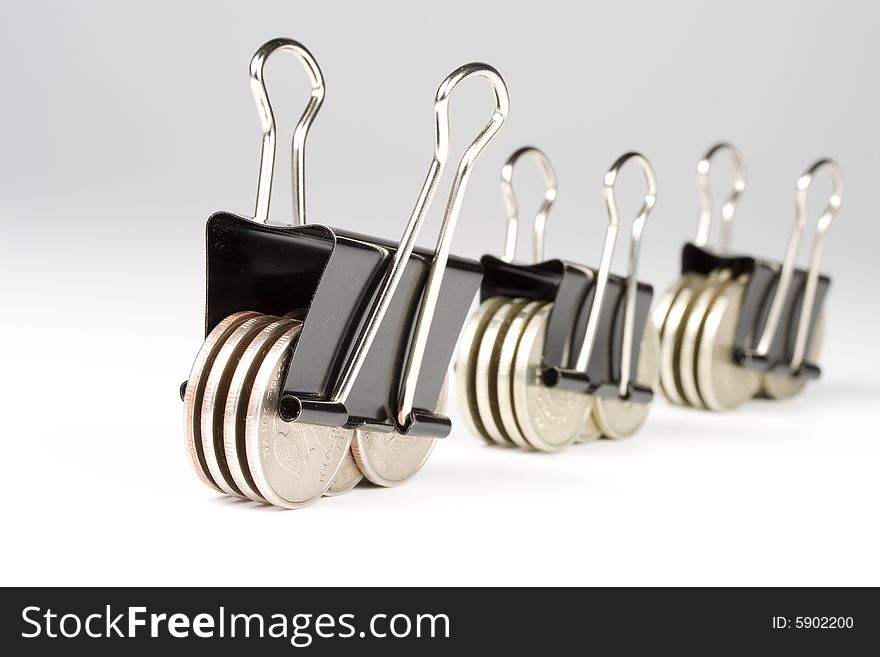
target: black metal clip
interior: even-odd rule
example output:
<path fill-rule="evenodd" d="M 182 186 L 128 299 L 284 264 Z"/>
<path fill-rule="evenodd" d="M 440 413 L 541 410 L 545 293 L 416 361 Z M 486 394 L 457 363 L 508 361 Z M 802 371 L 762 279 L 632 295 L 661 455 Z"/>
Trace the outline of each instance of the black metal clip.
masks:
<path fill-rule="evenodd" d="M 481 266 L 475 261 L 449 255 L 451 242 L 472 165 L 503 124 L 509 109 L 508 91 L 498 71 L 484 63 L 464 65 L 445 79 L 436 93 L 434 154 L 428 174 L 399 244 L 347 231 L 305 222 L 303 146 L 308 128 L 323 98 L 323 81 L 316 62 L 300 43 L 280 38 L 261 47 L 251 64 L 252 85 L 263 125 L 263 153 L 255 219 L 250 219 L 223 212 L 212 215 L 207 222 L 207 278 L 206 333 L 226 316 L 244 309 L 280 316 L 294 309 L 304 309 L 303 326 L 283 382 L 279 412 L 284 420 L 383 431 L 395 430 L 412 436 L 445 437 L 452 428 L 448 417 L 434 413 L 455 343 L 480 280 Z M 294 134 L 294 226 L 267 224 L 275 150 L 274 119 L 262 79 L 262 69 L 269 54 L 280 49 L 291 50 L 304 62 L 314 85 L 311 100 Z M 429 251 L 414 246 L 446 163 L 449 148 L 448 95 L 460 81 L 481 76 L 490 82 L 497 103 L 491 119 L 459 161 L 435 250 Z"/>
<path fill-rule="evenodd" d="M 537 149 L 530 147 L 514 152 L 502 172 L 502 184 L 508 207 L 508 229 L 505 252 L 502 258 L 486 255 L 481 258 L 484 272 L 480 293 L 482 300 L 497 296 L 514 297 L 554 302 L 549 317 L 543 359 L 543 379 L 545 384 L 609 398 L 620 398 L 647 404 L 653 397 L 653 391 L 635 383 L 642 335 L 649 313 L 654 288 L 637 280 L 637 267 L 642 230 L 656 200 L 656 183 L 652 168 L 644 157 L 636 153 L 627 153 L 613 164 L 604 178 L 604 195 L 609 218 L 600 265 L 597 269 L 558 259 L 537 262 L 543 255 L 543 228 L 547 213 L 556 195 L 555 176 L 545 155 Z M 517 219 L 515 201 L 511 203 L 510 177 L 512 165 L 525 154 L 536 156 L 543 167 L 548 194 L 535 222 L 535 264 L 525 265 L 512 263 L 515 250 Z M 627 277 L 610 274 L 610 267 L 618 230 L 619 218 L 613 188 L 619 170 L 631 158 L 641 166 L 647 186 L 644 201 L 632 228 Z"/>
<path fill-rule="evenodd" d="M 826 233 L 842 202 L 843 181 L 839 166 L 832 160 L 823 159 L 816 162 L 798 179 L 796 194 L 796 222 L 782 263 L 746 256 L 727 255 L 707 248 L 709 214 L 708 197 L 705 193 L 697 242 L 684 244 L 682 255 L 682 271 L 706 275 L 715 270 L 728 270 L 733 279 L 748 275 L 736 331 L 732 358 L 738 365 L 764 372 L 783 373 L 794 377 L 812 379 L 820 375 L 819 365 L 806 361 L 807 347 L 811 342 L 831 280 L 819 270 Z M 806 196 L 815 174 L 823 167 L 829 167 L 833 184 L 832 195 L 818 222 L 811 253 L 809 268 L 805 270 L 794 267 L 800 238 L 806 226 Z M 725 149 L 732 154 L 737 168 L 737 182 L 735 194 L 726 203 L 722 215 L 726 227 L 721 249 L 726 250 L 736 196 L 745 186 L 744 174 L 738 153 L 728 144 L 719 144 L 711 149 L 697 167 L 702 190 L 706 190 L 710 159 L 715 153 Z"/>

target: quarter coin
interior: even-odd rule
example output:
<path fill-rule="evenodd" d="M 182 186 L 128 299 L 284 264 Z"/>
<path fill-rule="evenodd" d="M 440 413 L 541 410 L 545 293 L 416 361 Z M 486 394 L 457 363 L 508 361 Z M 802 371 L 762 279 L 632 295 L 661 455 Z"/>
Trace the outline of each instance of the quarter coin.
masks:
<path fill-rule="evenodd" d="M 589 395 L 593 402 L 590 407 L 585 416 L 581 430 L 575 440 L 576 443 L 581 444 L 593 442 L 602 436 L 602 432 L 595 418 L 595 396 Z"/>
<path fill-rule="evenodd" d="M 686 308 L 676 337 L 674 359 L 677 376 L 675 381 L 684 400 L 694 408 L 705 408 L 696 380 L 696 352 L 699 339 L 708 310 L 714 300 L 722 291 L 729 278 L 729 271 L 718 271 L 711 274 L 693 294 Z"/>
<path fill-rule="evenodd" d="M 351 450 L 358 467 L 368 481 L 376 485 L 387 487 L 393 487 L 401 484 L 413 476 L 423 467 L 435 445 L 437 439 L 404 435 L 396 431 L 388 433 L 357 429 L 352 441 Z M 443 413 L 447 403 L 447 384 L 445 380 L 434 412 Z"/>
<path fill-rule="evenodd" d="M 543 353 L 549 314 L 553 304 L 547 304 L 537 311 L 526 324 L 514 358 L 512 388 L 515 416 L 522 434 L 531 446 L 540 451 L 557 451 L 572 443 L 582 430 L 584 420 L 592 404 L 592 397 L 576 392 L 546 386 L 542 380 Z"/>
<path fill-rule="evenodd" d="M 270 503 L 287 508 L 299 508 L 315 501 L 327 490 L 342 464 L 350 446 L 353 432 L 347 429 L 283 421 L 278 412 L 278 405 L 290 356 L 291 348 L 299 333 L 300 325 L 288 329 L 270 348 L 256 375 L 248 405 L 245 426 L 245 438 L 247 461 L 252 478 L 259 493 Z"/>
<path fill-rule="evenodd" d="M 694 294 L 705 280 L 705 276 L 693 273 L 686 273 L 671 287 L 655 310 L 653 318 L 659 337 L 660 386 L 667 399 L 673 404 L 684 404 L 685 401 L 677 383 L 677 352 L 681 348 L 675 344 L 682 334 L 680 330 L 686 310 Z"/>
<path fill-rule="evenodd" d="M 328 488 L 324 493 L 325 496 L 337 496 L 347 492 L 354 488 L 359 482 L 363 480 L 363 475 L 358 467 L 350 447 L 344 458 L 342 465 Z"/>
<path fill-rule="evenodd" d="M 507 436 L 518 446 L 525 449 L 532 448 L 523 435 L 517 423 L 512 396 L 513 364 L 516 351 L 521 339 L 525 326 L 535 313 L 547 303 L 543 301 L 533 301 L 524 305 L 516 312 L 504 337 L 501 346 L 501 351 L 498 358 L 496 375 L 492 381 L 494 385 L 494 398 L 497 402 L 498 413 L 500 422 Z"/>
<path fill-rule="evenodd" d="M 527 301 L 523 299 L 515 299 L 502 304 L 491 317 L 483 332 L 477 354 L 477 362 L 475 376 L 476 401 L 480 419 L 485 430 L 496 443 L 504 445 L 514 445 L 513 441 L 504 429 L 498 402 L 497 386 L 498 366 L 504 339 L 513 321 L 520 309 L 527 305 Z"/>
<path fill-rule="evenodd" d="M 251 476 L 247 460 L 245 438 L 246 413 L 252 387 L 259 368 L 269 350 L 283 333 L 300 322 L 281 319 L 263 328 L 249 344 L 242 355 L 232 378 L 226 400 L 223 421 L 223 445 L 226 458 L 226 463 L 236 487 L 248 498 L 254 501 L 266 503 L 265 499 L 260 494 Z"/>
<path fill-rule="evenodd" d="M 207 378 L 214 360 L 226 339 L 239 325 L 251 318 L 259 315 L 259 313 L 246 311 L 236 313 L 225 318 L 209 333 L 198 352 L 187 382 L 184 394 L 184 436 L 187 453 L 199 479 L 218 492 L 223 492 L 212 478 L 202 450 L 201 429 L 201 411 L 203 395 Z"/>
<path fill-rule="evenodd" d="M 807 380 L 801 377 L 796 377 L 783 373 L 767 373 L 763 376 L 762 391 L 768 397 L 774 399 L 786 399 L 794 397 L 802 391 L 806 384 Z M 815 365 L 819 357 L 824 336 L 824 313 L 820 313 L 817 319 L 809 349 L 807 351 L 807 360 Z"/>
<path fill-rule="evenodd" d="M 476 373 L 477 357 L 483 332 L 495 311 L 510 299 L 504 297 L 494 297 L 484 300 L 467 322 L 459 339 L 459 348 L 455 365 L 456 391 L 460 409 L 466 425 L 471 433 L 481 437 L 489 443 L 495 444 L 482 424 L 476 402 Z"/>
<path fill-rule="evenodd" d="M 205 385 L 201 414 L 201 430 L 202 450 L 213 480 L 227 494 L 238 497 L 246 497 L 236 485 L 228 468 L 223 443 L 223 417 L 231 381 L 241 356 L 251 341 L 262 328 L 276 320 L 276 317 L 261 315 L 247 320 L 232 332 L 223 344 L 213 363 Z"/>
<path fill-rule="evenodd" d="M 756 395 L 761 388 L 762 374 L 757 370 L 737 365 L 733 358 L 734 341 L 744 290 L 744 281 L 742 277 L 738 281 L 728 282 L 714 298 L 708 309 L 698 341 L 698 349 L 696 355 L 696 378 L 701 397 L 707 408 L 716 411 L 732 410 Z"/>
<path fill-rule="evenodd" d="M 606 437 L 616 439 L 625 438 L 635 433 L 644 424 L 650 409 L 650 405 L 619 399 L 596 397 L 593 413 L 598 426 Z M 636 377 L 636 381 L 639 385 L 656 390 L 659 376 L 659 339 L 654 324 L 649 320 L 645 326 L 640 348 Z"/>

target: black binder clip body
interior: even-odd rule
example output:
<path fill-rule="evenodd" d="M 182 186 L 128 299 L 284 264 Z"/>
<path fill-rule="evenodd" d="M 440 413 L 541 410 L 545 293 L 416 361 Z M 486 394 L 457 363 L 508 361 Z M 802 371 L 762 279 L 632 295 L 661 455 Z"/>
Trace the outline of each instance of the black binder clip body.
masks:
<path fill-rule="evenodd" d="M 558 450 L 574 441 L 585 442 L 603 434 L 618 438 L 634 432 L 645 418 L 633 422 L 633 409 L 639 414 L 652 401 L 654 376 L 637 371 L 652 297 L 652 286 L 637 280 L 637 265 L 643 225 L 655 202 L 656 184 L 651 166 L 640 154 L 626 154 L 613 164 L 605 178 L 605 197 L 609 218 L 599 269 L 559 259 L 542 260 L 544 223 L 556 195 L 555 174 L 544 153 L 529 146 L 514 153 L 502 169 L 502 191 L 509 212 L 505 256 L 484 255 L 481 260 L 485 274 L 480 288 L 481 305 L 466 328 L 457 364 L 459 397 L 471 430 L 490 442 L 548 451 Z M 544 171 L 546 186 L 545 201 L 535 220 L 535 263 L 514 264 L 518 211 L 511 184 L 513 165 L 524 155 L 535 156 Z M 631 158 L 641 165 L 648 188 L 640 213 L 633 223 L 628 274 L 625 278 L 609 273 L 618 230 L 618 214 L 613 188 L 619 169 Z M 518 370 L 514 364 L 511 383 L 506 372 L 511 353 L 525 365 L 534 331 L 544 343 L 535 364 Z M 498 342 L 488 371 L 495 388 L 488 391 L 489 403 L 483 402 L 480 377 L 493 341 Z M 525 390 L 517 403 L 517 388 Z M 624 415 L 630 416 L 623 423 L 615 420 Z"/>
<path fill-rule="evenodd" d="M 254 447 L 250 438 L 245 439 L 248 460 L 275 452 L 272 463 L 297 478 L 317 443 L 326 451 L 327 468 L 317 464 L 315 490 L 319 497 L 341 470 L 342 452 L 357 460 L 351 486 L 363 475 L 380 485 L 395 485 L 418 471 L 425 459 L 416 461 L 403 473 L 399 464 L 391 475 L 371 474 L 367 447 L 358 451 L 358 437 L 406 435 L 428 441 L 448 435 L 451 425 L 438 404 L 457 337 L 479 284 L 482 269 L 478 262 L 450 255 L 450 246 L 470 172 L 477 157 L 501 127 L 510 108 L 507 90 L 499 72 L 485 64 L 468 64 L 454 71 L 439 87 L 434 104 L 434 150 L 429 172 L 399 243 L 305 221 L 304 147 L 308 129 L 323 99 L 323 79 L 316 62 L 299 42 L 279 38 L 261 47 L 251 62 L 251 80 L 263 127 L 263 145 L 255 217 L 247 218 L 222 211 L 207 221 L 207 290 L 205 328 L 207 337 L 245 316 L 295 324 L 296 338 L 289 340 L 287 362 L 269 395 L 272 403 L 270 423 L 286 436 L 273 447 Z M 266 58 L 277 50 L 291 50 L 304 64 L 312 82 L 312 95 L 293 136 L 294 222 L 288 226 L 268 224 L 275 151 L 275 122 L 262 77 Z M 458 166 L 434 251 L 414 247 L 448 158 L 449 142 L 448 102 L 451 92 L 461 82 L 472 77 L 484 77 L 493 88 L 496 104 L 492 118 L 464 153 Z M 191 380 L 181 388 L 186 403 L 185 432 L 192 462 L 205 483 L 229 493 L 295 508 L 315 499 L 292 499 L 253 484 L 248 494 L 247 462 L 241 480 L 218 481 L 228 475 L 227 461 L 245 461 L 221 432 L 212 440 L 200 440 L 197 414 L 203 383 Z M 385 441 L 381 447 L 393 455 L 405 449 L 403 444 Z M 197 358 L 194 372 L 209 369 L 206 359 Z M 215 448 L 217 458 L 204 452 Z M 247 390 L 233 392 L 246 397 Z"/>
<path fill-rule="evenodd" d="M 682 247 L 682 276 L 655 310 L 654 319 L 661 336 L 661 382 L 665 395 L 675 402 L 718 411 L 731 410 L 757 394 L 773 398 L 789 398 L 802 390 L 807 380 L 819 377 L 818 355 L 822 337 L 822 307 L 831 279 L 819 271 L 825 235 L 842 201 L 843 183 L 839 167 L 831 160 L 818 160 L 797 181 L 796 220 L 783 263 L 727 253 L 737 196 L 745 189 L 745 174 L 740 154 L 731 145 L 722 143 L 711 148 L 697 166 L 702 205 L 696 241 Z M 735 189 L 722 208 L 722 239 L 718 250 L 707 247 L 712 210 L 707 186 L 711 159 L 722 150 L 731 154 L 736 170 Z M 834 186 L 831 198 L 818 223 L 808 270 L 794 267 L 799 243 L 806 224 L 806 194 L 816 173 L 825 166 L 830 170 Z"/>
<path fill-rule="evenodd" d="M 245 309 L 278 316 L 294 309 L 304 309 L 302 329 L 285 376 L 279 409 L 284 421 L 402 433 L 422 437 L 445 437 L 452 427 L 448 418 L 435 412 L 455 343 L 480 280 L 481 268 L 477 262 L 448 254 L 467 180 L 474 160 L 500 128 L 507 114 L 508 100 L 500 75 L 488 65 L 473 64 L 460 68 L 441 85 L 435 104 L 435 151 L 429 172 L 400 244 L 322 225 L 275 226 L 262 221 L 268 216 L 268 201 L 258 201 L 255 221 L 224 212 L 213 214 L 207 224 L 207 283 L 206 332 L 233 312 Z M 453 88 L 462 80 L 477 76 L 488 78 L 496 95 L 497 108 L 489 125 L 471 145 L 459 165 L 436 247 L 432 252 L 414 246 L 448 156 L 448 98 Z M 273 160 L 265 156 L 269 139 L 265 139 L 259 199 L 268 198 Z"/>

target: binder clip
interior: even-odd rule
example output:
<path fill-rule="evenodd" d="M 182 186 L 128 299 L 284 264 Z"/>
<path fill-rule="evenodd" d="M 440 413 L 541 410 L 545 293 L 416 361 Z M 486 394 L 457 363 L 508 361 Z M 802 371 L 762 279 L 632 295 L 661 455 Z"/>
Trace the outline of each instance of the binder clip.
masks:
<path fill-rule="evenodd" d="M 718 411 L 733 410 L 757 394 L 778 400 L 798 395 L 808 380 L 819 377 L 818 359 L 824 328 L 822 307 L 831 279 L 819 271 L 825 235 L 842 202 L 843 180 L 839 167 L 833 160 L 817 160 L 796 182 L 796 222 L 782 263 L 729 253 L 732 223 L 738 197 L 746 187 L 746 176 L 740 152 L 728 143 L 719 143 L 711 148 L 697 165 L 701 205 L 696 239 L 682 248 L 682 276 L 673 284 L 652 314 L 660 336 L 661 388 L 668 399 L 674 403 Z M 807 222 L 806 197 L 814 176 L 826 167 L 832 176 L 833 190 L 827 206 L 819 218 L 808 270 L 794 267 L 799 243 Z M 735 167 L 734 189 L 721 208 L 721 240 L 717 247 L 709 247 L 712 206 L 708 183 L 712 161 L 719 153 L 728 153 Z"/>
<path fill-rule="evenodd" d="M 304 150 L 307 134 L 324 96 L 323 77 L 315 59 L 300 42 L 278 38 L 260 48 L 250 63 L 251 84 L 264 132 L 256 207 L 253 218 L 218 211 L 207 220 L 207 261 L 206 338 L 182 392 L 185 407 L 184 432 L 191 461 L 199 477 L 210 486 L 231 495 L 290 508 L 305 506 L 322 495 L 344 493 L 364 476 L 375 483 L 392 486 L 412 476 L 424 462 L 435 440 L 451 431 L 441 395 L 454 344 L 481 278 L 479 263 L 450 255 L 450 246 L 470 173 L 477 157 L 502 126 L 509 109 L 508 93 L 499 72 L 485 64 L 468 64 L 456 70 L 441 83 L 434 101 L 434 151 L 428 174 L 399 243 L 306 221 Z M 292 52 L 303 64 L 312 84 L 311 96 L 294 132 L 292 149 L 294 212 L 290 226 L 268 223 L 276 145 L 275 120 L 262 77 L 267 57 L 279 50 Z M 434 251 L 414 247 L 449 156 L 448 102 L 457 84 L 476 76 L 488 80 L 496 102 L 493 116 L 460 160 Z"/>
<path fill-rule="evenodd" d="M 588 442 L 602 435 L 617 439 L 634 433 L 646 418 L 657 377 L 657 340 L 648 318 L 653 288 L 637 279 L 637 269 L 643 226 L 655 203 L 656 185 L 653 169 L 643 156 L 630 152 L 616 161 L 604 177 L 604 196 L 609 218 L 599 269 L 559 259 L 543 260 L 545 222 L 557 194 L 555 171 L 544 152 L 528 146 L 513 153 L 502 169 L 502 194 L 509 212 L 503 256 L 484 255 L 481 260 L 484 270 L 479 306 L 465 326 L 456 363 L 458 399 L 470 431 L 491 443 L 544 451 L 557 451 L 576 441 Z M 534 223 L 534 263 L 514 263 L 519 213 L 512 187 L 512 169 L 526 155 L 537 160 L 545 178 L 545 197 Z M 627 277 L 609 273 L 620 221 L 613 188 L 620 170 L 630 160 L 640 166 L 648 188 L 632 228 Z"/>

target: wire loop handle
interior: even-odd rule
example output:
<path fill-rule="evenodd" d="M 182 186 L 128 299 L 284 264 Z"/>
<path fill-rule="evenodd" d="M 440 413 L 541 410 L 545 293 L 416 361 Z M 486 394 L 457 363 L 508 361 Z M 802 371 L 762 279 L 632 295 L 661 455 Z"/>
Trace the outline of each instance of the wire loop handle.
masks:
<path fill-rule="evenodd" d="M 626 397 L 628 393 L 632 358 L 636 300 L 638 285 L 637 271 L 641 239 L 645 223 L 656 202 L 657 186 L 654 171 L 648 160 L 640 153 L 630 152 L 620 157 L 609 169 L 604 176 L 604 198 L 609 220 L 597 277 L 596 288 L 583 342 L 576 366 L 582 372 L 586 373 L 594 346 L 619 226 L 619 213 L 614 188 L 619 172 L 628 161 L 632 160 L 640 166 L 646 183 L 646 190 L 643 202 L 632 225 L 628 264 L 621 366 L 620 397 Z"/>
<path fill-rule="evenodd" d="M 734 166 L 735 176 L 733 189 L 721 208 L 721 216 L 722 224 L 719 253 L 725 253 L 729 251 L 732 235 L 732 224 L 738 199 L 745 189 L 747 180 L 742 156 L 738 149 L 731 144 L 722 142 L 711 147 L 697 164 L 697 175 L 700 200 L 700 210 L 697 233 L 695 240 L 695 244 L 700 247 L 704 247 L 708 244 L 712 217 L 712 197 L 709 182 L 709 177 L 712 159 L 720 152 L 727 152 L 730 156 Z"/>
<path fill-rule="evenodd" d="M 806 342 L 815 300 L 821 260 L 827 231 L 841 206 L 844 190 L 842 171 L 836 161 L 829 159 L 820 159 L 812 164 L 798 180 L 796 187 L 796 220 L 783 262 L 778 284 L 768 314 L 767 320 L 756 350 L 758 356 L 766 355 L 778 331 L 784 304 L 790 290 L 800 238 L 806 227 L 807 219 L 807 194 L 817 172 L 828 167 L 832 180 L 832 192 L 827 204 L 818 220 L 810 257 L 806 283 L 791 366 L 795 371 L 802 366 L 807 346 Z"/>
<path fill-rule="evenodd" d="M 717 252 L 726 254 L 730 247 L 730 243 L 733 230 L 733 216 L 736 211 L 736 203 L 740 196 L 746 189 L 746 171 L 742 156 L 737 148 L 732 144 L 721 142 L 711 147 L 697 164 L 697 186 L 700 192 L 700 217 L 697 223 L 697 236 L 693 243 L 700 247 L 705 247 L 709 242 L 709 230 L 712 225 L 712 192 L 709 186 L 709 172 L 712 167 L 712 160 L 718 153 L 725 152 L 729 155 L 733 163 L 734 174 L 733 189 L 721 207 L 721 240 Z"/>
<path fill-rule="evenodd" d="M 310 98 L 293 133 L 291 160 L 292 164 L 293 226 L 306 224 L 305 199 L 305 148 L 308 132 L 315 117 L 323 102 L 325 90 L 323 75 L 315 59 L 305 46 L 293 39 L 277 38 L 266 43 L 257 50 L 250 62 L 250 81 L 262 128 L 262 147 L 259 178 L 254 220 L 264 223 L 268 222 L 276 152 L 276 123 L 264 79 L 265 64 L 269 57 L 277 51 L 288 51 L 295 55 L 304 66 L 312 87 Z"/>
<path fill-rule="evenodd" d="M 546 219 L 557 197 L 557 177 L 551 162 L 544 152 L 535 147 L 527 146 L 515 151 L 507 160 L 501 170 L 501 189 L 507 213 L 507 225 L 504 252 L 502 258 L 505 262 L 512 262 L 515 258 L 518 233 L 518 222 L 519 208 L 513 185 L 513 171 L 516 164 L 523 157 L 530 156 L 536 159 L 542 170 L 545 186 L 543 202 L 534 218 L 533 231 L 533 260 L 536 264 L 544 259 L 544 236 Z"/>
<path fill-rule="evenodd" d="M 434 121 L 435 133 L 433 157 L 426 178 L 392 261 L 384 275 L 380 290 L 333 396 L 333 402 L 344 403 L 352 388 L 389 306 L 414 247 L 448 158 L 450 135 L 448 108 L 450 94 L 457 85 L 471 77 L 483 77 L 490 83 L 495 96 L 495 108 L 491 119 L 467 149 L 459 162 L 439 232 L 432 263 L 417 317 L 410 349 L 404 371 L 397 418 L 400 426 L 406 426 L 412 411 L 416 385 L 457 221 L 473 164 L 481 152 L 502 126 L 509 111 L 509 97 L 506 85 L 497 70 L 487 64 L 473 63 L 462 66 L 447 77 L 438 88 L 434 104 Z"/>

